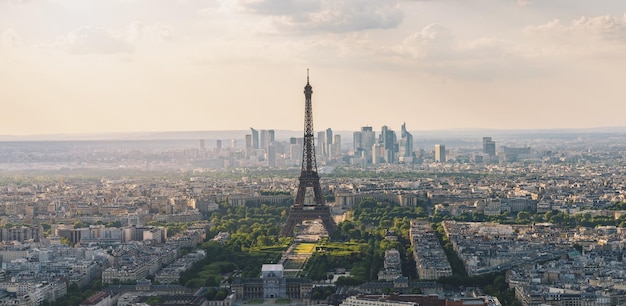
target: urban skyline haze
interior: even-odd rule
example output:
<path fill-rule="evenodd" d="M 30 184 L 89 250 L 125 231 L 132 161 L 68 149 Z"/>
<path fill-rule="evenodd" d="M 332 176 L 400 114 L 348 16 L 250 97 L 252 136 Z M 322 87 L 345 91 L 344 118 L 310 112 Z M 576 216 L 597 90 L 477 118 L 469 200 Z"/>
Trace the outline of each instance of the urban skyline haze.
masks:
<path fill-rule="evenodd" d="M 315 131 L 331 127 L 337 130 L 356 130 L 365 125 L 376 127 L 404 122 L 413 130 L 478 129 L 537 129 L 623 126 L 623 95 L 621 75 L 626 67 L 626 1 L 546 0 L 403 1 L 385 0 L 337 1 L 327 0 L 259 1 L 133 0 L 97 1 L 69 0 L 0 0 L 0 102 L 0 135 L 102 133 L 163 131 L 244 130 L 251 126 L 263 129 L 302 130 L 306 69 L 310 67 Z"/>

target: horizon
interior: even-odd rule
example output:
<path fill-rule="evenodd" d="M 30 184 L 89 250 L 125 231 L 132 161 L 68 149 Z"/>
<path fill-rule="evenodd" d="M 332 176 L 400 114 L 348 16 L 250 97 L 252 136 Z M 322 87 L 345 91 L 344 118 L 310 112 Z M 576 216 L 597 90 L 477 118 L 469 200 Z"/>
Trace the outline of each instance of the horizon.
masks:
<path fill-rule="evenodd" d="M 5 85 L 0 94 L 4 109 L 0 115 L 0 135 L 85 134 L 178 131 L 239 130 L 241 125 L 262 127 L 272 123 L 279 130 L 300 130 L 304 105 L 303 88 L 310 68 L 314 125 L 341 130 L 350 130 L 364 122 L 377 127 L 393 122 L 407 122 L 413 131 L 464 129 L 580 129 L 623 125 L 624 100 L 620 71 L 625 70 L 626 1 L 606 0 L 600 5 L 583 0 L 517 0 L 435 1 L 373 0 L 353 1 L 311 0 L 275 3 L 268 0 L 246 1 L 103 1 L 99 2 L 42 0 L 38 1 L 0 0 L 0 82 Z"/>
<path fill-rule="evenodd" d="M 99 133 L 69 133 L 14 135 L 0 135 L 0 142 L 76 141 L 157 141 L 214 140 L 243 140 L 250 129 L 241 129 L 239 130 L 206 130 L 184 131 L 142 131 Z M 589 134 L 593 135 L 612 134 L 626 134 L 626 126 L 614 126 L 612 127 L 572 128 L 538 129 L 494 129 L 466 128 L 431 130 L 419 130 L 407 129 L 417 139 L 426 139 L 433 138 L 450 139 L 457 138 L 490 136 L 515 138 L 526 134 L 533 135 L 552 135 Z M 277 131 L 277 140 L 285 141 L 292 137 L 297 137 L 303 131 L 280 129 L 266 129 Z M 350 144 L 352 140 L 352 133 L 361 129 L 349 130 L 337 130 L 331 128 L 334 133 L 349 138 L 342 140 Z M 399 130 L 389 127 L 391 131 L 399 132 Z M 315 134 L 326 129 L 315 130 Z M 381 130 L 373 129 L 376 133 Z M 260 128 L 256 130 L 265 130 Z"/>

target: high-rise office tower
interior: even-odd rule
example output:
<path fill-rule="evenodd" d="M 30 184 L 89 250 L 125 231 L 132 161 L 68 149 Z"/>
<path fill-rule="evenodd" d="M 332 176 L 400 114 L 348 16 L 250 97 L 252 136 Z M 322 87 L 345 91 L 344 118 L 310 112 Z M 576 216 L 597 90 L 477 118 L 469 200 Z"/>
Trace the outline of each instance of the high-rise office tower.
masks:
<path fill-rule="evenodd" d="M 200 148 L 201 152 L 205 152 L 205 141 L 202 139 L 199 140 Z"/>
<path fill-rule="evenodd" d="M 222 140 L 216 140 L 216 151 L 219 152 L 221 151 L 222 147 Z"/>
<path fill-rule="evenodd" d="M 355 153 L 356 154 L 363 149 L 362 142 L 362 132 L 358 131 L 357 131 L 353 133 L 353 150 Z"/>
<path fill-rule="evenodd" d="M 491 137 L 483 137 L 483 153 L 484 153 L 490 156 L 495 156 L 496 154 L 496 149 L 495 142 L 494 140 L 493 142 Z"/>
<path fill-rule="evenodd" d="M 250 128 L 251 132 L 252 142 L 252 148 L 255 149 L 259 149 L 259 132 L 256 130 L 252 128 Z"/>
<path fill-rule="evenodd" d="M 294 143 L 289 145 L 289 154 L 290 160 L 299 160 L 302 156 L 302 144 Z"/>
<path fill-rule="evenodd" d="M 277 153 L 278 147 L 277 149 L 277 144 L 273 143 L 267 146 L 267 166 L 270 167 L 275 167 L 276 165 Z"/>
<path fill-rule="evenodd" d="M 332 159 L 336 159 L 341 157 L 341 135 L 334 135 L 333 143 L 331 144 L 330 149 L 330 156 Z"/>
<path fill-rule="evenodd" d="M 403 123 L 401 127 L 401 140 L 399 146 L 399 155 L 405 157 L 409 157 L 413 156 L 413 137 L 411 133 L 407 131 L 406 127 L 406 123 Z"/>
<path fill-rule="evenodd" d="M 247 134 L 246 136 L 245 134 L 245 149 L 246 157 L 247 157 L 251 156 L 253 149 L 253 143 L 252 136 L 251 134 Z"/>
<path fill-rule="evenodd" d="M 259 147 L 260 149 L 267 150 L 268 146 L 275 141 L 275 134 L 274 130 L 261 130 L 260 132 Z"/>
<path fill-rule="evenodd" d="M 365 157 L 367 161 L 371 161 L 372 154 L 372 150 L 373 146 L 376 142 L 376 135 L 371 126 L 365 126 L 361 128 L 362 142 L 362 147 L 365 152 L 364 157 Z"/>
<path fill-rule="evenodd" d="M 445 145 L 438 144 L 436 145 L 435 146 L 435 154 L 434 159 L 435 157 L 435 162 L 442 162 L 442 163 L 446 161 L 446 152 Z"/>
<path fill-rule="evenodd" d="M 385 150 L 385 160 L 387 163 L 391 163 L 395 161 L 395 156 L 397 151 L 396 142 L 396 136 L 395 132 L 386 126 L 381 127 L 381 133 L 379 139 L 379 141 L 383 146 Z"/>
<path fill-rule="evenodd" d="M 385 140 L 388 129 L 389 128 L 385 125 L 386 126 L 382 126 L 381 131 L 380 135 L 379 133 L 378 143 L 383 144 L 384 147 L 385 145 Z"/>
<path fill-rule="evenodd" d="M 289 143 L 292 144 L 296 144 L 297 142 L 297 138 L 295 137 L 290 137 L 289 139 Z"/>
<path fill-rule="evenodd" d="M 384 149 L 384 145 L 380 143 L 377 143 L 372 146 L 371 154 L 372 164 L 377 164 L 384 163 L 387 156 L 385 155 L 386 150 Z"/>
<path fill-rule="evenodd" d="M 232 149 L 236 149 L 237 147 L 237 143 L 236 139 L 231 139 L 231 147 Z"/>
<path fill-rule="evenodd" d="M 316 151 L 318 154 L 319 155 L 323 157 L 325 154 L 324 155 L 325 139 L 326 141 L 325 133 L 323 130 L 322 132 L 318 132 L 318 135 L 316 141 Z"/>
<path fill-rule="evenodd" d="M 331 147 L 333 143 L 333 133 L 331 128 L 327 128 L 325 132 L 324 149 L 324 154 L 327 156 L 331 156 Z"/>

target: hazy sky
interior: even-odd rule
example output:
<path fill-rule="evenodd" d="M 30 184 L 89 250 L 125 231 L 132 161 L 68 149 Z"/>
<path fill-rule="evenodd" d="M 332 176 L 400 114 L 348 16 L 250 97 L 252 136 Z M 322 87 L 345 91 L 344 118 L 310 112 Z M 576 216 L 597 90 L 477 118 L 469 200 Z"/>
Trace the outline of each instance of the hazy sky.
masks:
<path fill-rule="evenodd" d="M 419 1 L 370 0 L 203 0 L 0 0 L 0 135 L 137 131 L 261 129 L 302 129 L 306 68 L 311 69 L 315 129 L 356 130 L 367 124 L 379 131 L 382 124 L 398 131 L 405 121 L 409 130 L 468 128 L 553 128 L 626 126 L 626 0 L 441 0 Z"/>

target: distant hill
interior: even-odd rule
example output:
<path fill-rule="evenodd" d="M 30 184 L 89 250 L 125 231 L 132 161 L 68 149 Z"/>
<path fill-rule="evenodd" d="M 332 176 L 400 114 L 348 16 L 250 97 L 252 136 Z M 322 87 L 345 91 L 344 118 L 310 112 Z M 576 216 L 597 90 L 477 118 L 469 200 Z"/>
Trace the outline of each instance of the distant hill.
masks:
<path fill-rule="evenodd" d="M 250 130 L 225 130 L 221 131 L 167 131 L 145 132 L 110 133 L 78 134 L 52 134 L 30 135 L 0 135 L 0 141 L 66 141 L 89 140 L 197 140 L 201 139 L 210 140 L 216 140 L 220 139 L 226 141 L 232 139 L 244 142 L 246 134 L 250 134 Z M 410 131 L 416 139 L 475 138 L 480 138 L 484 136 L 514 138 L 539 138 L 593 136 L 601 137 L 605 135 L 626 134 L 626 127 L 603 127 L 599 128 L 575 129 L 525 129 L 521 130 L 491 129 L 463 129 Z M 292 137 L 303 137 L 303 131 L 285 130 L 275 130 L 275 136 L 277 140 L 284 141 Z M 342 136 L 342 142 L 351 143 L 354 131 L 337 130 L 333 132 Z M 400 137 L 398 128 L 396 132 Z"/>

